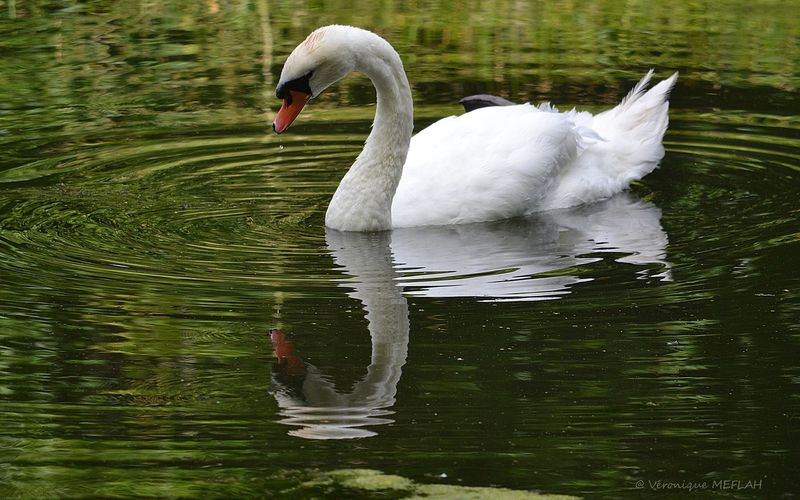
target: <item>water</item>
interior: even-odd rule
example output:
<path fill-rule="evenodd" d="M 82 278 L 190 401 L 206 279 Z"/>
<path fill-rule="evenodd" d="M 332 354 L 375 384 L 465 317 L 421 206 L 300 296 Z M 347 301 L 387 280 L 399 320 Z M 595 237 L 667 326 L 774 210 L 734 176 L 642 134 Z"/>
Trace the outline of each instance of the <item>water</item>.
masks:
<path fill-rule="evenodd" d="M 295 487 L 315 471 L 367 467 L 426 483 L 501 487 L 588 496 L 686 495 L 657 483 L 708 483 L 706 489 L 732 496 L 774 497 L 798 491 L 800 301 L 798 292 L 800 189 L 799 16 L 786 2 L 681 2 L 660 6 L 616 3 L 441 2 L 427 9 L 389 3 L 326 2 L 322 8 L 262 2 L 6 2 L 0 20 L 0 488 L 3 496 L 39 497 L 176 496 L 271 496 Z M 386 235 L 342 235 L 322 228 L 326 203 L 370 130 L 374 94 L 364 77 L 350 77 L 309 106 L 291 130 L 278 138 L 268 128 L 278 103 L 271 95 L 284 57 L 311 29 L 333 22 L 370 26 L 391 40 L 403 57 L 415 95 L 417 129 L 458 110 L 455 101 L 476 92 L 599 110 L 616 103 L 650 66 L 662 77 L 680 69 L 662 167 L 624 195 L 595 205 L 517 220 L 452 228 L 409 229 Z M 723 487 L 723 480 L 759 482 L 748 489 Z"/>

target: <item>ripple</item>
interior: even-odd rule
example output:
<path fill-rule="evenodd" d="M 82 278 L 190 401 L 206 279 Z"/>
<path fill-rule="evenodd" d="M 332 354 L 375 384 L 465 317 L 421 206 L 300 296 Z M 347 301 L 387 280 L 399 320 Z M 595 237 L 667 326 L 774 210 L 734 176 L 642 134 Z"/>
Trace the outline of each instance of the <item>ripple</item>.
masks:
<path fill-rule="evenodd" d="M 0 184 L 7 186 L 0 201 L 0 248 L 8 257 L 0 267 L 33 289 L 63 282 L 62 294 L 102 282 L 118 282 L 121 292 L 137 284 L 184 289 L 193 282 L 221 285 L 239 283 L 302 294 L 337 276 L 326 259 L 322 214 L 340 176 L 359 149 L 361 137 L 325 131 L 325 135 L 300 133 L 284 137 L 266 135 L 261 125 L 161 136 L 152 133 L 122 142 L 116 137 L 58 158 L 35 161 L 0 173 Z M 395 232 L 392 245 L 401 283 L 410 295 L 487 297 L 512 300 L 538 300 L 564 297 L 574 285 L 594 279 L 581 269 L 591 268 L 616 251 L 618 263 L 630 262 L 660 279 L 670 275 L 669 254 L 708 253 L 732 245 L 744 251 L 797 242 L 796 218 L 800 151 L 796 144 L 800 123 L 793 117 L 724 112 L 689 114 L 676 111 L 666 143 L 668 154 L 661 170 L 643 182 L 667 214 L 662 228 L 661 211 L 653 205 L 633 199 L 591 209 L 541 215 L 525 222 L 466 227 L 456 231 L 437 229 Z M 614 220 L 629 220 L 636 213 L 650 212 L 637 240 L 623 240 L 624 227 L 611 229 Z M 682 237 L 666 238 L 672 225 L 686 226 L 691 248 L 684 249 Z M 497 241 L 510 242 L 509 234 L 521 235 L 516 248 L 497 249 Z M 461 241 L 457 247 L 429 242 Z M 564 246 L 564 234 L 571 236 L 572 244 Z M 457 259 L 459 247 L 467 253 Z M 365 129 L 367 121 L 355 125 Z"/>
<path fill-rule="evenodd" d="M 207 136 L 132 139 L 107 146 L 97 146 L 77 154 L 34 162 L 0 173 L 0 183 L 5 185 L 0 201 L 0 251 L 8 257 L 0 261 L 0 282 L 22 290 L 11 299 L 18 311 L 28 311 L 32 297 L 45 292 L 50 296 L 110 295 L 145 298 L 170 290 L 174 296 L 213 292 L 214 296 L 194 297 L 200 303 L 215 303 L 217 311 L 237 307 L 223 290 L 233 285 L 265 294 L 270 290 L 302 294 L 314 289 L 320 275 L 330 274 L 329 266 L 319 262 L 324 241 L 317 205 L 308 205 L 309 197 L 330 191 L 331 183 L 321 165 L 347 150 L 347 139 L 327 139 L 326 154 L 318 154 L 322 146 L 304 149 L 301 137 L 278 144 L 260 128 L 217 131 Z M 212 286 L 191 291 L 195 282 Z"/>

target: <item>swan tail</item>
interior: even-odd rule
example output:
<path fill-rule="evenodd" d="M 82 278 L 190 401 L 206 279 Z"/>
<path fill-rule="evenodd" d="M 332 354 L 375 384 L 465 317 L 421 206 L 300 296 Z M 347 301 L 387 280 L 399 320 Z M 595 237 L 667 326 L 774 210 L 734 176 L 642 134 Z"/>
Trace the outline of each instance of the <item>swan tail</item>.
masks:
<path fill-rule="evenodd" d="M 648 89 L 653 73 L 651 69 L 616 107 L 594 116 L 586 112 L 571 111 L 567 114 L 572 118 L 581 137 L 579 147 L 579 157 L 563 175 L 562 180 L 549 195 L 545 203 L 546 208 L 562 208 L 597 201 L 611 196 L 628 188 L 631 183 L 642 178 L 654 170 L 664 155 L 662 140 L 668 125 L 669 94 L 678 77 L 676 73 Z"/>
<path fill-rule="evenodd" d="M 613 120 L 613 125 L 622 131 L 633 132 L 642 129 L 639 133 L 645 133 L 642 139 L 655 138 L 659 143 L 666 129 L 668 122 L 667 112 L 669 107 L 669 95 L 678 77 L 678 72 L 647 90 L 653 74 L 652 68 L 618 105 L 609 112 L 598 115 L 598 119 L 607 114 L 609 119 Z"/>
<path fill-rule="evenodd" d="M 676 82 L 678 76 L 677 72 L 647 90 L 654 73 L 651 69 L 616 107 L 594 117 L 592 129 L 605 140 L 604 151 L 608 156 L 604 163 L 612 169 L 609 173 L 617 175 L 626 188 L 633 181 L 640 179 L 654 170 L 664 155 L 662 140 L 668 126 L 669 95 Z"/>

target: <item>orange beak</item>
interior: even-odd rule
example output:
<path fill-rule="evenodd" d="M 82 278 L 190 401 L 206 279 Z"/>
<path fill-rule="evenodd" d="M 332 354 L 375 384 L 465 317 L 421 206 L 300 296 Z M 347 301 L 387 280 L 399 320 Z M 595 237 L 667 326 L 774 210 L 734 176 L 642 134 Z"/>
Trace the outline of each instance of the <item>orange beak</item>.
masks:
<path fill-rule="evenodd" d="M 274 131 L 279 134 L 285 131 L 293 122 L 300 113 L 305 105 L 311 97 L 311 95 L 301 91 L 289 90 L 288 94 L 284 100 L 282 105 L 275 118 L 273 124 Z"/>
<path fill-rule="evenodd" d="M 306 370 L 305 365 L 295 352 L 293 344 L 286 340 L 286 336 L 284 332 L 280 330 L 271 330 L 270 335 L 276 357 L 278 358 L 278 362 L 280 369 L 285 375 L 294 377 L 304 375 Z"/>

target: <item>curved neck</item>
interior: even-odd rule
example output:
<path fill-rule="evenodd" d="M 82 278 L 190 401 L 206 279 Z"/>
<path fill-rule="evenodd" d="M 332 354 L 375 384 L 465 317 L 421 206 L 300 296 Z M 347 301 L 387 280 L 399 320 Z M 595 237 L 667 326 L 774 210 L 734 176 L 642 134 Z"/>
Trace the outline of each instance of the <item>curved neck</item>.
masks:
<path fill-rule="evenodd" d="M 377 91 L 377 107 L 372 130 L 361 153 L 342 180 L 330 203 L 326 215 L 326 226 L 343 231 L 376 231 L 392 229 L 391 212 L 392 201 L 399 182 L 408 151 L 413 129 L 413 105 L 410 87 L 399 56 L 387 42 L 376 35 L 370 33 L 368 39 L 361 39 L 359 44 L 355 46 L 355 70 L 365 73 L 371 80 Z"/>

